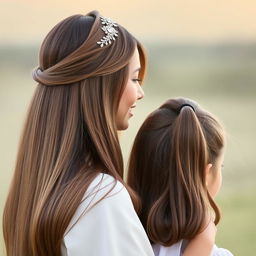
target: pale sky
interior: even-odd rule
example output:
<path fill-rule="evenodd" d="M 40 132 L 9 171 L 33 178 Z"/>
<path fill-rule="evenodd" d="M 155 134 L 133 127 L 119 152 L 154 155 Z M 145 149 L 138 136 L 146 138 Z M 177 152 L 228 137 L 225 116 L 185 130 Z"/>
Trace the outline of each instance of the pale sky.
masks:
<path fill-rule="evenodd" d="M 154 41 L 176 41 L 180 42 L 185 41 L 197 41 L 201 42 L 224 41 L 236 40 L 243 41 L 256 41 L 256 0 L 153 0 L 131 0 L 127 1 L 115 0 L 40 0 L 0 0 L 0 44 L 38 43 L 42 41 L 45 36 L 54 25 L 68 16 L 75 14 L 85 14 L 92 10 L 97 9 L 103 15 L 109 17 L 125 27 L 132 33 L 141 40 Z"/>

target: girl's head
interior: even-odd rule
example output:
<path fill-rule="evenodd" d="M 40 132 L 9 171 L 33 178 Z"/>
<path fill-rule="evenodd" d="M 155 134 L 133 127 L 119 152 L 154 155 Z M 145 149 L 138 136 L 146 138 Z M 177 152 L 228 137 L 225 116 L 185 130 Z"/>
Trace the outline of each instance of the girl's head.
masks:
<path fill-rule="evenodd" d="M 100 16 L 98 12 L 94 11 L 86 15 L 75 15 L 67 18 L 56 25 L 48 34 L 42 44 L 39 57 L 39 67 L 34 70 L 33 77 L 38 83 L 36 90 L 29 109 L 20 144 L 14 175 L 5 207 L 3 218 L 4 236 L 8 255 L 60 255 L 60 245 L 67 227 L 83 197 L 86 190 L 97 173 L 102 172 L 108 173 L 121 182 L 123 175 L 123 161 L 117 131 L 126 129 L 137 100 L 143 97 L 143 92 L 139 84 L 144 78 L 146 59 L 142 46 L 126 29 L 110 20 Z"/>
<path fill-rule="evenodd" d="M 219 189 L 221 182 L 221 167 L 223 159 L 223 153 L 225 141 L 224 131 L 221 125 L 213 115 L 203 109 L 193 101 L 181 98 L 167 100 L 163 105 L 148 116 L 141 127 L 135 139 L 130 158 L 129 169 L 128 183 L 138 194 L 141 198 L 141 205 L 140 218 L 152 242 L 159 243 L 168 246 L 173 244 L 182 239 L 191 239 L 202 230 L 209 215 L 210 206 L 215 212 L 215 223 L 218 223 L 220 216 L 219 210 L 213 199 Z"/>

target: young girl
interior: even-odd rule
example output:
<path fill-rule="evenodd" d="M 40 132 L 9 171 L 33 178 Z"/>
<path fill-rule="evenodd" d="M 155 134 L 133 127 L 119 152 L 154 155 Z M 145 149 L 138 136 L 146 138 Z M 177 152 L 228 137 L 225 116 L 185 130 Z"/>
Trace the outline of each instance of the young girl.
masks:
<path fill-rule="evenodd" d="M 129 166 L 128 183 L 138 194 L 141 199 L 141 204 L 139 216 L 148 236 L 152 243 L 155 255 L 160 256 L 186 256 L 190 255 L 199 256 L 212 255 L 216 256 L 233 255 L 225 249 L 217 248 L 214 244 L 216 230 L 215 225 L 220 221 L 220 212 L 213 199 L 221 187 L 221 167 L 223 163 L 223 158 L 225 143 L 225 138 L 223 128 L 214 116 L 203 109 L 193 101 L 181 98 L 166 101 L 163 105 L 148 116 L 141 127 L 135 139 L 130 158 Z"/>
<path fill-rule="evenodd" d="M 140 84 L 145 72 L 145 54 L 140 43 L 120 25 L 94 11 L 85 15 L 75 15 L 67 18 L 55 26 L 46 37 L 41 47 L 38 68 L 34 70 L 33 77 L 38 83 L 28 113 L 20 143 L 15 170 L 3 215 L 3 227 L 7 256 L 80 256 L 84 255 L 97 256 L 105 255 L 118 256 L 152 256 L 153 252 L 150 243 L 133 207 L 137 202 L 135 195 L 123 181 L 123 161 L 117 131 L 127 129 L 137 101 L 142 98 L 144 94 Z"/>

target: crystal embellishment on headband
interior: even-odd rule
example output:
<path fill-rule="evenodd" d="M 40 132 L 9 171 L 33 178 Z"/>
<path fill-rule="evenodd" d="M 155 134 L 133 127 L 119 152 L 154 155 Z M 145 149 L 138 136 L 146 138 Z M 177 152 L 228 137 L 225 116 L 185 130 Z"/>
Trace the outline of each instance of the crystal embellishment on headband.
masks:
<path fill-rule="evenodd" d="M 104 32 L 106 35 L 99 41 L 96 43 L 99 44 L 101 48 L 102 47 L 105 45 L 108 45 L 112 43 L 112 39 L 114 41 L 116 36 L 117 38 L 118 36 L 118 31 L 114 28 L 119 26 L 115 23 L 115 22 L 110 19 L 105 17 L 101 17 L 101 22 L 103 26 L 101 28 Z"/>

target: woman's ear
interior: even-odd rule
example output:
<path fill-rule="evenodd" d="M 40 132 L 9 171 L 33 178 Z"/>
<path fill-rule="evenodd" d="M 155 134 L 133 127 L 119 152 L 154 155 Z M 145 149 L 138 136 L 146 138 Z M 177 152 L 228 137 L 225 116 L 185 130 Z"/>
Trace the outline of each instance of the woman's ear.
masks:
<path fill-rule="evenodd" d="M 205 179 L 206 185 L 207 187 L 210 180 L 211 173 L 211 169 L 213 165 L 210 163 L 206 165 L 205 170 Z"/>

